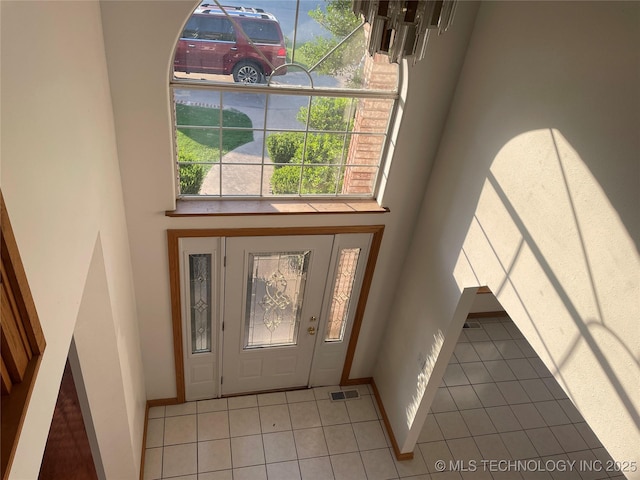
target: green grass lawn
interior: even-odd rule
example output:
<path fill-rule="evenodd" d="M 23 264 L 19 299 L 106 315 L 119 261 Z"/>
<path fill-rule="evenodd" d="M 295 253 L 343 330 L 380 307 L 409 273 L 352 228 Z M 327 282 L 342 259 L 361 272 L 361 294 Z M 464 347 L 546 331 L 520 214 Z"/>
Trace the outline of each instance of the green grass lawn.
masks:
<path fill-rule="evenodd" d="M 252 123 L 248 116 L 240 112 L 232 110 L 222 110 L 222 124 L 223 128 L 222 145 L 220 145 L 220 130 L 215 127 L 220 127 L 220 110 L 216 108 L 210 108 L 180 104 L 176 104 L 177 137 L 178 155 L 180 161 L 202 162 L 218 162 L 221 156 L 238 147 L 253 140 L 253 132 L 249 130 L 227 130 L 227 128 L 252 128 Z M 187 126 L 210 127 L 214 128 L 191 128 Z"/>

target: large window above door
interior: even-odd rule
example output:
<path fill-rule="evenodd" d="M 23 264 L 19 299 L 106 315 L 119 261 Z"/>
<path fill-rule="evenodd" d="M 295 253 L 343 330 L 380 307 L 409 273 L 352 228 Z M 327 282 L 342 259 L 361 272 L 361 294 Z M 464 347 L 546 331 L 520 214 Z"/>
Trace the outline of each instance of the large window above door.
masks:
<path fill-rule="evenodd" d="M 180 198 L 266 198 L 328 197 L 375 198 L 398 93 L 398 64 L 390 64 L 386 56 L 369 56 L 366 49 L 367 26 L 351 12 L 351 0 L 295 1 L 251 0 L 231 1 L 203 0 L 187 20 L 176 46 L 171 83 L 173 103 L 177 186 Z"/>

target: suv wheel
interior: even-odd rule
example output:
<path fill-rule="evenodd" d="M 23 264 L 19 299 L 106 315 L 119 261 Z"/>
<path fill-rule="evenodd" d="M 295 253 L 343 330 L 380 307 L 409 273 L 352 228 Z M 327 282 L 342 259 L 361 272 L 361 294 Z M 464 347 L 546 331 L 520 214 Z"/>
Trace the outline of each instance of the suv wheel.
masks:
<path fill-rule="evenodd" d="M 251 84 L 262 83 L 263 79 L 263 75 L 260 68 L 255 64 L 251 62 L 243 61 L 235 65 L 232 72 L 234 81 L 240 83 Z"/>

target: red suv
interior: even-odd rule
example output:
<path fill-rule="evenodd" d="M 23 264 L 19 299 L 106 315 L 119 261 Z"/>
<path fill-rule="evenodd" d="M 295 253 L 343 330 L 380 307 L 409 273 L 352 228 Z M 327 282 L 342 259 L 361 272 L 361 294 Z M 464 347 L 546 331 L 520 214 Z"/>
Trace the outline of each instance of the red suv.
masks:
<path fill-rule="evenodd" d="M 174 59 L 174 71 L 233 75 L 234 82 L 251 83 L 263 82 L 278 67 L 286 63 L 286 49 L 282 32 L 278 20 L 271 14 L 261 9 L 242 7 L 223 6 L 222 9 L 215 5 L 203 3 L 194 12 L 188 21 L 180 37 Z M 287 72 L 281 68 L 275 74 L 283 74 Z"/>

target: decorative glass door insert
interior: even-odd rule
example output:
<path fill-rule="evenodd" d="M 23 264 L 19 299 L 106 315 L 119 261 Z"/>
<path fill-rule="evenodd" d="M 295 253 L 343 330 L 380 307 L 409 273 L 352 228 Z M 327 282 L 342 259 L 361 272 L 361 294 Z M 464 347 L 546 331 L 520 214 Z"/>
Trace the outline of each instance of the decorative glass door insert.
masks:
<path fill-rule="evenodd" d="M 211 254 L 189 254 L 190 296 L 190 300 L 191 314 L 190 318 L 191 326 L 191 350 L 192 354 L 197 354 L 211 352 L 211 311 L 212 303 L 211 296 L 212 292 L 211 283 Z"/>
<path fill-rule="evenodd" d="M 311 251 L 304 251 L 264 253 L 250 253 L 247 284 L 246 289 L 247 294 L 245 316 L 245 349 L 293 345 L 297 345 L 302 303 L 304 295 Z"/>
<path fill-rule="evenodd" d="M 219 323 L 219 316 L 221 305 L 219 293 L 221 273 L 220 269 L 222 252 L 221 247 L 221 238 L 190 237 L 179 239 L 180 259 L 180 289 L 182 341 L 185 387 L 185 398 L 190 401 L 211 398 L 219 394 L 219 378 L 218 360 L 220 354 L 218 341 Z"/>
<path fill-rule="evenodd" d="M 355 282 L 359 256 L 362 248 L 345 248 L 340 250 L 335 276 L 333 294 L 331 300 L 331 305 L 325 337 L 325 342 L 339 342 L 343 341 L 349 313 L 349 309 Z"/>

